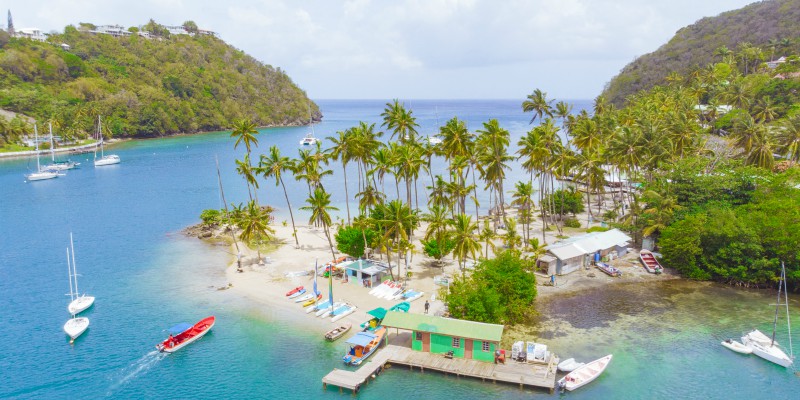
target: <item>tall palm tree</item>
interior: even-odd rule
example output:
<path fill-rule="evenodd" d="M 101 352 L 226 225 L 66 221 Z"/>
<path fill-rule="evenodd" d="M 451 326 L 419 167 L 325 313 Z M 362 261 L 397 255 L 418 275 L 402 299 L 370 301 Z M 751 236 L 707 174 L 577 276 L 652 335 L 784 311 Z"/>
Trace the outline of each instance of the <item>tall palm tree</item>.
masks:
<path fill-rule="evenodd" d="M 253 192 L 255 192 L 255 200 L 258 204 L 258 199 L 256 189 L 260 188 L 256 177 L 256 172 L 252 166 L 250 162 L 250 155 L 249 153 L 244 156 L 244 161 L 235 160 L 237 166 L 236 170 L 245 180 L 247 185 L 249 198 L 253 201 Z M 251 193 L 251 185 L 253 189 Z"/>
<path fill-rule="evenodd" d="M 418 225 L 418 218 L 416 212 L 411 209 L 409 205 L 405 204 L 400 200 L 394 200 L 385 205 L 383 212 L 383 218 L 377 222 L 385 229 L 384 234 L 384 238 L 391 238 L 395 248 L 397 250 L 398 262 L 401 257 L 401 251 L 402 249 L 401 242 L 412 242 L 414 228 Z M 398 273 L 400 272 L 398 266 Z"/>
<path fill-rule="evenodd" d="M 243 171 L 251 171 L 252 167 L 250 164 L 250 157 L 249 157 L 253 145 L 257 146 L 258 143 L 256 125 L 249 120 L 242 119 L 235 122 L 230 138 L 236 138 L 234 145 L 235 150 L 240 144 L 244 144 L 246 149 L 246 157 L 245 159 L 247 166 Z M 248 186 L 248 192 L 250 192 L 250 188 L 251 180 L 248 178 L 255 178 L 253 177 L 244 176 Z"/>
<path fill-rule="evenodd" d="M 366 188 L 362 191 L 356 194 L 356 196 L 359 200 L 359 208 L 361 213 L 364 214 L 368 213 L 372 208 L 379 204 L 383 203 L 385 199 L 385 194 L 375 189 L 375 187 L 370 184 L 367 184 Z"/>
<path fill-rule="evenodd" d="M 349 193 L 348 194 L 347 173 L 346 168 L 348 163 L 352 158 L 353 156 L 350 151 L 350 147 L 352 135 L 352 130 L 345 131 L 337 131 L 338 137 L 328 137 L 327 139 L 333 143 L 333 146 L 327 150 L 330 154 L 331 158 L 336 161 L 341 160 L 343 170 L 346 205 L 348 224 L 350 224 Z"/>
<path fill-rule="evenodd" d="M 779 152 L 794 162 L 800 162 L 800 115 L 795 115 L 785 120 L 784 120 L 778 135 L 777 139 L 779 146 Z"/>
<path fill-rule="evenodd" d="M 522 106 L 523 112 L 533 112 L 534 114 L 530 122 L 532 125 L 535 121 L 537 117 L 541 120 L 545 115 L 551 117 L 553 116 L 551 102 L 553 101 L 547 99 L 547 94 L 539 89 L 535 89 L 532 94 L 528 95 L 525 101 L 523 101 Z"/>
<path fill-rule="evenodd" d="M 508 163 L 514 158 L 508 154 L 507 149 L 510 139 L 510 135 L 508 131 L 500 127 L 499 122 L 495 119 L 491 119 L 490 121 L 483 123 L 483 129 L 476 132 L 480 135 L 478 139 L 479 146 L 482 150 L 478 158 L 484 172 L 484 177 L 487 183 L 487 188 L 492 187 L 498 199 L 500 219 L 505 217 L 503 182 L 505 177 L 505 171 L 509 169 Z"/>
<path fill-rule="evenodd" d="M 531 183 L 518 182 L 514 185 L 516 190 L 512 193 L 513 198 L 511 205 L 517 207 L 520 214 L 525 212 L 529 217 L 533 210 L 533 200 L 532 202 L 533 189 Z M 528 240 L 528 235 L 530 228 L 530 218 L 523 218 L 523 230 L 524 228 L 523 237 L 526 244 Z"/>
<path fill-rule="evenodd" d="M 268 225 L 271 217 L 271 209 L 266 209 L 258 206 L 256 202 L 251 200 L 238 216 L 236 224 L 241 230 L 240 239 L 246 243 L 251 243 L 255 239 L 259 262 L 261 259 L 259 242 L 260 244 L 263 239 L 272 240 L 275 231 Z"/>
<path fill-rule="evenodd" d="M 292 235 L 296 242 L 296 246 L 299 247 L 299 242 L 297 236 L 297 232 L 293 215 L 292 207 L 289 200 L 288 195 L 282 176 L 283 171 L 294 171 L 294 164 L 289 157 L 282 156 L 278 147 L 274 145 L 270 147 L 269 156 L 261 155 L 258 166 L 256 170 L 266 178 L 274 177 L 276 186 L 280 185 L 282 187 L 290 214 L 293 232 Z"/>
<path fill-rule="evenodd" d="M 392 103 L 386 103 L 384 111 L 381 115 L 383 118 L 383 125 L 392 131 L 392 140 L 396 134 L 402 142 L 416 142 L 417 127 L 419 126 L 416 122 L 416 118 L 412 115 L 413 111 L 406 109 L 404 104 L 399 103 L 396 98 Z"/>
<path fill-rule="evenodd" d="M 338 211 L 338 208 L 331 206 L 330 194 L 325 192 L 323 188 L 319 187 L 315 189 L 313 194 L 306 199 L 307 206 L 302 207 L 299 209 L 304 210 L 311 211 L 311 215 L 309 220 L 309 224 L 314 224 L 319 223 L 323 226 L 324 232 L 329 243 L 332 259 L 336 258 L 329 230 L 331 223 L 330 211 Z"/>
<path fill-rule="evenodd" d="M 458 214 L 455 219 L 451 220 L 451 236 L 455 243 L 453 251 L 454 256 L 458 259 L 459 265 L 462 270 L 462 274 L 464 274 L 465 265 L 464 261 L 467 256 L 471 256 L 474 260 L 476 252 L 480 254 L 481 246 L 476 236 L 476 232 L 478 228 L 476 223 L 471 220 L 471 216 L 464 214 Z"/>
<path fill-rule="evenodd" d="M 497 235 L 491 227 L 488 219 L 485 219 L 483 227 L 479 234 L 478 239 L 479 240 L 485 243 L 485 258 L 488 259 L 489 257 L 489 248 L 491 247 L 492 251 L 495 252 L 496 247 L 493 240 Z"/>

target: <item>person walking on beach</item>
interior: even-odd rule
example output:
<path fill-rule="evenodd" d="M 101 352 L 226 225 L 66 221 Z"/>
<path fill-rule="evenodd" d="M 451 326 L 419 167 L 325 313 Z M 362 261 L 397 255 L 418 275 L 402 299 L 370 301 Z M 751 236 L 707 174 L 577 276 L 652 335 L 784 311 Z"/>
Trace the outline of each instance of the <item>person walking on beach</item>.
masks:
<path fill-rule="evenodd" d="M 427 299 L 424 305 L 424 313 L 427 314 L 429 310 L 430 304 L 428 300 Z"/>

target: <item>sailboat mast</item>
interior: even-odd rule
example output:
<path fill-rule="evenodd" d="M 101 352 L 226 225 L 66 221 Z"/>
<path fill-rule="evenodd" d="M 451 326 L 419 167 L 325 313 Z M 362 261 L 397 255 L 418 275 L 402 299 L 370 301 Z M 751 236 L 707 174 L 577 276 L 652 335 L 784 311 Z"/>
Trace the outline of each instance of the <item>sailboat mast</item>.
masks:
<path fill-rule="evenodd" d="M 789 344 L 790 356 L 793 360 L 794 358 L 793 354 L 791 328 L 789 309 L 788 298 L 788 293 L 786 279 L 785 266 L 782 260 L 782 275 L 784 288 L 785 308 L 786 306 L 787 323 L 789 339 Z"/>
<path fill-rule="evenodd" d="M 38 125 L 34 124 L 35 140 L 35 146 L 37 158 L 37 172 L 40 172 L 41 170 L 39 158 L 39 152 L 38 137 L 38 133 L 37 126 Z"/>
<path fill-rule="evenodd" d="M 216 169 L 217 169 L 218 181 L 220 192 L 224 206 L 226 214 L 226 219 L 229 219 L 229 214 L 226 200 L 225 200 L 223 187 L 222 184 L 218 158 L 215 155 Z M 240 251 L 239 247 L 232 229 L 230 229 L 231 235 L 234 242 L 237 253 L 237 266 L 240 266 Z"/>
<path fill-rule="evenodd" d="M 52 130 L 52 124 L 50 121 L 49 124 L 50 142 L 51 158 L 52 162 L 55 162 L 54 153 L 54 140 Z"/>
<path fill-rule="evenodd" d="M 776 332 L 777 322 L 780 303 L 781 292 L 783 288 L 784 276 L 783 268 L 781 274 L 781 279 L 779 283 L 779 288 L 778 295 L 776 303 L 776 307 L 773 325 L 772 339 L 771 346 L 774 345 Z M 788 312 L 787 315 L 788 317 Z"/>
<path fill-rule="evenodd" d="M 74 247 L 72 233 L 70 233 L 70 244 L 72 251 L 71 250 L 72 258 L 72 267 L 74 275 L 74 284 L 76 296 L 80 296 L 79 295 L 76 265 L 75 261 L 74 252 Z"/>
<path fill-rule="evenodd" d="M 98 116 L 98 134 L 100 139 L 101 149 L 101 160 L 104 156 L 104 141 L 102 133 L 102 127 L 101 118 L 102 117 Z"/>
<path fill-rule="evenodd" d="M 72 273 L 70 261 L 70 251 L 69 246 L 66 250 L 67 259 L 68 271 L 68 276 L 70 288 L 70 293 L 69 293 L 71 302 L 73 299 L 74 301 L 74 295 L 72 283 Z"/>

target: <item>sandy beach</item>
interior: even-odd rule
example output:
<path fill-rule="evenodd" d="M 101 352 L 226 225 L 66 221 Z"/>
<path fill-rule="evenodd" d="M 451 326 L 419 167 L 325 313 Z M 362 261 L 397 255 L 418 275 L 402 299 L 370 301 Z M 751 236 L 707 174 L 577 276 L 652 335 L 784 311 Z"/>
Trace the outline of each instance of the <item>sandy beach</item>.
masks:
<path fill-rule="evenodd" d="M 242 254 L 242 272 L 238 272 L 235 258 L 225 271 L 231 290 L 249 299 L 264 305 L 275 313 L 297 316 L 298 320 L 306 321 L 310 328 L 325 332 L 341 322 L 350 322 L 355 326 L 370 319 L 366 312 L 377 307 L 389 308 L 400 301 L 378 298 L 369 294 L 370 289 L 334 278 L 333 283 L 334 301 L 343 301 L 358 307 L 357 311 L 333 324 L 329 318 L 324 319 L 315 317 L 314 313 L 306 314 L 302 305 L 286 298 L 285 293 L 298 286 L 313 287 L 313 273 L 303 276 L 287 276 L 287 273 L 306 271 L 312 272 L 316 261 L 322 266 L 331 259 L 331 252 L 322 229 L 308 226 L 298 226 L 299 248 L 291 238 L 291 226 L 273 226 L 280 243 L 274 251 L 261 254 L 263 263 L 258 262 L 257 252 L 239 243 Z M 622 277 L 611 277 L 594 268 L 583 269 L 564 276 L 556 276 L 556 285 L 551 287 L 548 276 L 537 273 L 538 298 L 573 292 L 610 284 L 675 279 L 679 277 L 669 272 L 661 275 L 648 274 L 638 261 L 638 252 L 634 251 L 610 263 L 623 272 Z M 445 274 L 452 276 L 461 273 L 455 260 L 449 257 L 444 260 L 444 265 L 440 267 L 424 254 L 414 254 L 408 263 L 411 274 L 407 281 L 407 287 L 424 293 L 423 297 L 412 302 L 410 312 L 423 313 L 425 300 L 430 302 L 430 313 L 441 313 L 445 306 L 438 298 L 439 285 L 434 284 L 434 276 Z M 318 277 L 318 288 L 323 292 L 323 300 L 328 298 L 328 279 Z M 557 241 L 553 233 L 547 232 L 549 244 Z M 537 227 L 534 223 L 533 230 L 541 237 L 541 222 Z M 393 258 L 392 262 L 396 278 L 399 274 Z M 423 226 L 414 231 L 418 234 L 425 231 Z M 336 257 L 344 256 L 337 251 Z M 232 254 L 236 250 L 231 246 Z M 417 241 L 417 249 L 421 247 Z"/>

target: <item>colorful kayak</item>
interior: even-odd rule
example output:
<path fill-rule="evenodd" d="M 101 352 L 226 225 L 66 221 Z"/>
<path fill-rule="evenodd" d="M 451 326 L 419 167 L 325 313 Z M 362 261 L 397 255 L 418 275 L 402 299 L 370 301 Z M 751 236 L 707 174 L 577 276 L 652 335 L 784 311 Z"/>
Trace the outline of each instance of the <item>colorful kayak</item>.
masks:
<path fill-rule="evenodd" d="M 300 296 L 304 295 L 306 293 L 306 289 L 303 288 L 296 292 L 288 296 L 288 299 L 293 299 Z"/>
<path fill-rule="evenodd" d="M 313 298 L 309 299 L 302 304 L 302 305 L 304 308 L 312 305 L 317 301 L 321 299 L 322 298 L 322 294 L 321 293 L 315 298 Z"/>
<path fill-rule="evenodd" d="M 299 286 L 295 288 L 286 293 L 286 297 L 291 296 L 296 293 L 302 290 L 304 290 L 304 288 L 303 286 Z"/>
<path fill-rule="evenodd" d="M 215 323 L 215 316 L 210 316 L 200 321 L 193 325 L 185 324 L 180 324 L 170 329 L 170 337 L 155 347 L 162 352 L 172 353 L 199 339 L 211 330 Z"/>

